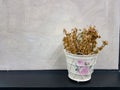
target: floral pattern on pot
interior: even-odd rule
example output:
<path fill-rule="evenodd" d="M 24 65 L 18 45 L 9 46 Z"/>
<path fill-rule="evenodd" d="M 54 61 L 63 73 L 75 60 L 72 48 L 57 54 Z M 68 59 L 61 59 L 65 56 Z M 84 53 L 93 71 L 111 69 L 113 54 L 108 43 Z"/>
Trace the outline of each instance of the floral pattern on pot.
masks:
<path fill-rule="evenodd" d="M 85 66 L 85 64 L 83 60 L 78 60 L 77 62 L 77 66 Z"/>
<path fill-rule="evenodd" d="M 88 75 L 89 73 L 89 65 L 88 67 L 89 63 L 85 62 L 83 61 L 85 60 L 78 60 L 76 64 L 76 70 L 79 74 L 80 75 Z"/>

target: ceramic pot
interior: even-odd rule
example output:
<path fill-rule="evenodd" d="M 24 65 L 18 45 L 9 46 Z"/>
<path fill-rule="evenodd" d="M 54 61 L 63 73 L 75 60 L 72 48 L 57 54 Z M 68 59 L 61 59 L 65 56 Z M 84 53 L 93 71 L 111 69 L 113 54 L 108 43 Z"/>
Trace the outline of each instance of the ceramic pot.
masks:
<path fill-rule="evenodd" d="M 66 59 L 68 73 L 68 77 L 73 80 L 78 82 L 82 82 L 89 81 L 91 78 L 91 76 L 94 70 L 94 65 L 96 64 L 97 56 L 99 55 L 95 54 L 97 55 L 79 55 L 73 54 L 66 52 L 65 51 Z"/>

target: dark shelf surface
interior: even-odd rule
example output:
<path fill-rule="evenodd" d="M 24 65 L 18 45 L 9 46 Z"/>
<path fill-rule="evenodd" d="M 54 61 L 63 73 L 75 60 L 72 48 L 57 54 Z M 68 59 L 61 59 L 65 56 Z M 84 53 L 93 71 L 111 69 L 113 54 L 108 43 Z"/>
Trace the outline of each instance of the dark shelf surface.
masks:
<path fill-rule="evenodd" d="M 120 72 L 116 70 L 95 70 L 93 74 L 92 75 L 92 79 L 90 81 L 82 83 L 80 83 L 70 80 L 67 75 L 68 74 L 66 70 L 31 70 L 33 71 L 29 70 L 25 71 L 19 70 L 15 71 L 0 71 L 0 87 L 44 87 L 42 88 L 46 87 L 57 88 L 55 87 L 59 88 L 58 87 L 62 88 L 65 87 L 67 88 L 80 87 L 78 88 L 83 87 L 120 87 Z"/>

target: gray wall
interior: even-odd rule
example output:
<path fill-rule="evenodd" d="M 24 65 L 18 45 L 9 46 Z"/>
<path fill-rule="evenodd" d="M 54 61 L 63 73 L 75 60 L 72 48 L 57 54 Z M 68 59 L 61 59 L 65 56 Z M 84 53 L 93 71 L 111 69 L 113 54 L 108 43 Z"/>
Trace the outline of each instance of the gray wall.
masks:
<path fill-rule="evenodd" d="M 51 69 L 66 69 L 65 56 L 63 52 L 62 42 L 63 34 L 63 28 L 65 28 L 69 30 L 74 27 L 81 28 L 85 27 L 88 25 L 96 25 L 96 27 L 102 38 L 103 41 L 104 39 L 109 41 L 109 45 L 99 54 L 96 66 L 96 68 L 103 69 L 117 69 L 118 67 L 118 53 L 119 43 L 118 45 L 119 33 L 119 0 L 0 0 L 0 69 L 3 70 L 28 70 Z"/>

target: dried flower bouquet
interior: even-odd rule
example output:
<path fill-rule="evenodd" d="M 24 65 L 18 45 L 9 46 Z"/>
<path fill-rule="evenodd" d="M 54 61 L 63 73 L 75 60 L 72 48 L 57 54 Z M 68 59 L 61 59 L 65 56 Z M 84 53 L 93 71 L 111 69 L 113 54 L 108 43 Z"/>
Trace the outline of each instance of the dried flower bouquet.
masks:
<path fill-rule="evenodd" d="M 82 29 L 84 30 L 80 30 L 76 28 L 72 29 L 70 33 L 65 29 L 63 31 L 65 35 L 63 39 L 63 41 L 64 49 L 68 52 L 73 54 L 84 55 L 90 55 L 99 53 L 99 51 L 100 51 L 109 43 L 106 41 L 102 41 L 102 45 L 99 47 L 97 47 L 97 39 L 102 37 L 98 34 L 98 33 L 95 27 L 96 26 L 90 26 L 87 28 Z"/>

